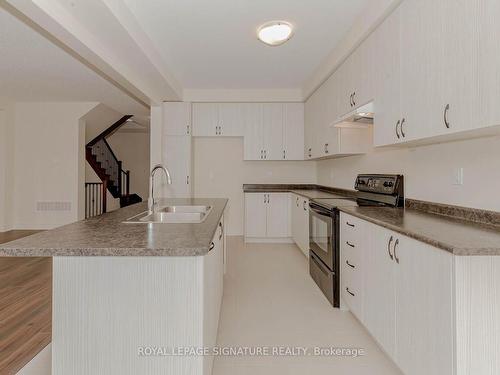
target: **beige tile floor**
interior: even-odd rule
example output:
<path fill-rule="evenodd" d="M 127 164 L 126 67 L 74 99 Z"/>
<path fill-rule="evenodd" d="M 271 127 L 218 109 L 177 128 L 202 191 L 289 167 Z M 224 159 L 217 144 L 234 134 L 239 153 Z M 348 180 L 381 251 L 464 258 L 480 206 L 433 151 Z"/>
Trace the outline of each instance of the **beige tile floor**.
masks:
<path fill-rule="evenodd" d="M 350 312 L 333 309 L 309 276 L 307 260 L 295 245 L 285 244 L 244 244 L 242 237 L 228 237 L 228 262 L 221 316 L 218 337 L 218 347 L 233 347 L 244 346 L 249 347 L 264 346 L 337 347 L 364 348 L 365 355 L 356 357 L 310 356 L 283 357 L 269 356 L 232 356 L 215 358 L 213 375 L 315 374 L 382 375 L 400 374 L 400 372 L 379 348 L 371 337 Z"/>

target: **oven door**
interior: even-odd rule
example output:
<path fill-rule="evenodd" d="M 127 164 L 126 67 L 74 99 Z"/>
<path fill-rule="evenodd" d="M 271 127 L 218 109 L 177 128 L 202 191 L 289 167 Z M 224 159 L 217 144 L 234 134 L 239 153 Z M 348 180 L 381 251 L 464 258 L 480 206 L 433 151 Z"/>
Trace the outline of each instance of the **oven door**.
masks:
<path fill-rule="evenodd" d="M 310 205 L 310 218 L 309 222 L 310 230 L 310 248 L 323 263 L 332 271 L 334 271 L 334 237 L 333 224 L 334 219 L 331 212 L 311 202 Z"/>

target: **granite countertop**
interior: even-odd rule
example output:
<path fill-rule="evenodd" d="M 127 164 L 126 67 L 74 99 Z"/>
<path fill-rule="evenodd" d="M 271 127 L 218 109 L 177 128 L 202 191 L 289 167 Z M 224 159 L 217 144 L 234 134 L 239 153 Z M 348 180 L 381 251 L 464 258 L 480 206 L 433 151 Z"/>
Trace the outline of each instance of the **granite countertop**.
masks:
<path fill-rule="evenodd" d="M 211 212 L 204 222 L 196 224 L 140 224 L 122 223 L 126 220 L 147 210 L 147 203 L 140 203 L 99 216 L 40 233 L 18 240 L 0 245 L 0 256 L 173 256 L 198 256 L 207 254 L 212 240 L 228 200 L 218 199 L 192 198 L 194 199 L 159 199 L 160 205 L 209 205 L 213 207 Z"/>
<path fill-rule="evenodd" d="M 369 207 L 339 207 L 340 211 L 373 223 L 449 252 L 455 255 L 466 256 L 482 255 L 487 256 L 500 255 L 500 226 L 470 221 L 409 208 Z"/>
<path fill-rule="evenodd" d="M 351 197 L 356 195 L 355 191 L 348 190 L 328 187 L 319 185 L 307 184 L 246 184 L 242 186 L 245 193 L 288 192 L 294 193 L 309 199 L 332 198 L 336 198 Z"/>

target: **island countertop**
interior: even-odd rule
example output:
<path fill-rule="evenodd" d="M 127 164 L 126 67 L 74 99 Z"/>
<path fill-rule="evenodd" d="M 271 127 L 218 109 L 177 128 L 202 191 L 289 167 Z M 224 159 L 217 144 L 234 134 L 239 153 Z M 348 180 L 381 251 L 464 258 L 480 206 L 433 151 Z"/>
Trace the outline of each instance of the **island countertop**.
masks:
<path fill-rule="evenodd" d="M 92 218 L 63 226 L 14 241 L 0 245 L 0 256 L 102 256 L 201 256 L 207 254 L 228 200 L 220 198 L 174 198 L 170 199 L 158 199 L 159 205 L 207 205 L 212 206 L 212 211 L 202 223 L 190 224 L 142 224 L 122 223 L 126 220 L 147 210 L 147 204 L 143 202 Z"/>

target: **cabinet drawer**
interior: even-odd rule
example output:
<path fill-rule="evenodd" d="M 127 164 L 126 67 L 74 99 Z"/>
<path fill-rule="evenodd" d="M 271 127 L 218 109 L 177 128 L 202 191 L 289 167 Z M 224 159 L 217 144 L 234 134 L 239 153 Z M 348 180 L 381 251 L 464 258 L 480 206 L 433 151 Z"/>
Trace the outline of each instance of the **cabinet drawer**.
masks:
<path fill-rule="evenodd" d="M 341 258 L 342 266 L 345 265 L 349 267 L 346 262 L 348 261 L 351 265 L 355 266 L 355 269 L 361 271 L 362 265 L 362 250 L 363 245 L 361 245 L 354 240 L 347 240 L 343 238 L 341 240 Z"/>
<path fill-rule="evenodd" d="M 361 270 L 353 269 L 345 264 L 342 266 L 341 281 L 341 294 L 345 303 L 347 304 L 354 315 L 361 321 L 363 320 L 363 283 L 362 274 Z"/>

